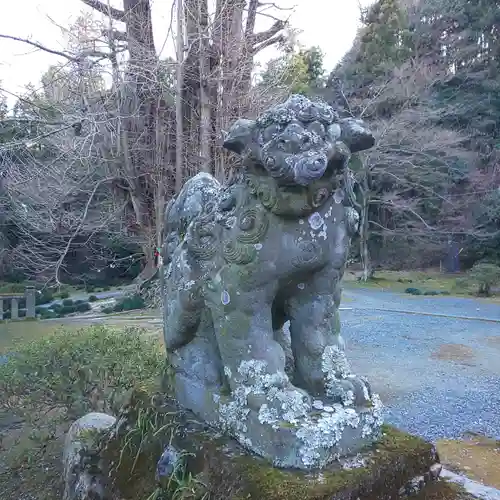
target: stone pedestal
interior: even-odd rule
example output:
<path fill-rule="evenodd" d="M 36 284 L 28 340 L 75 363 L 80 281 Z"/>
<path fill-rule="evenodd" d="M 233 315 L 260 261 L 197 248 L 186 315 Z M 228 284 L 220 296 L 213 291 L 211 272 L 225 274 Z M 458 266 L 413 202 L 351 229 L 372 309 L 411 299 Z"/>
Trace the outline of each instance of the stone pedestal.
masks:
<path fill-rule="evenodd" d="M 217 438 L 209 433 L 193 435 L 192 439 L 195 444 L 191 450 L 196 458 L 192 460 L 193 473 L 201 472 L 201 479 L 208 487 L 212 498 L 238 500 L 248 499 L 265 500 L 333 500 L 356 499 L 362 500 L 395 499 L 411 496 L 432 499 L 431 490 L 443 494 L 443 484 L 437 483 L 441 469 L 438 457 L 433 445 L 413 436 L 398 431 L 385 425 L 380 440 L 373 448 L 341 460 L 320 471 L 287 470 L 275 468 L 268 462 L 246 452 L 234 442 L 224 438 Z M 451 496 L 438 496 L 435 498 L 460 498 L 450 489 Z"/>
<path fill-rule="evenodd" d="M 172 485 L 180 484 L 187 490 L 198 493 L 185 498 L 194 499 L 209 498 L 213 500 L 396 500 L 407 498 L 418 500 L 467 500 L 471 498 L 461 488 L 440 479 L 441 467 L 434 445 L 384 424 L 378 442 L 356 454 L 338 460 L 323 469 L 310 471 L 276 468 L 270 462 L 247 451 L 236 441 L 197 421 L 191 413 L 179 413 L 175 406 L 164 407 L 160 413 L 150 407 L 142 396 L 135 396 L 116 419 L 103 414 L 90 414 L 74 423 L 67 437 L 64 456 L 81 457 L 71 462 L 66 459 L 64 463 L 66 474 L 65 499 L 76 499 L 76 485 L 80 485 L 80 491 L 93 492 L 97 500 L 132 500 L 149 497 L 155 494 L 159 498 L 172 498 Z M 148 434 L 149 438 L 142 440 L 142 454 L 130 444 L 130 437 L 138 428 L 134 423 L 139 414 L 156 424 Z M 101 446 L 89 443 L 101 435 Z M 111 431 L 103 442 L 102 431 Z M 85 439 L 81 438 L 79 429 L 84 430 Z M 93 450 L 101 448 L 98 457 Z M 94 463 L 90 470 L 87 463 Z"/>
<path fill-rule="evenodd" d="M 15 297 L 14 296 L 11 300 L 11 318 L 12 320 L 16 320 L 20 317 L 19 316 L 18 299 Z"/>
<path fill-rule="evenodd" d="M 26 303 L 26 317 L 29 318 L 35 318 L 36 316 L 36 291 L 35 287 L 26 287 L 25 291 Z"/>

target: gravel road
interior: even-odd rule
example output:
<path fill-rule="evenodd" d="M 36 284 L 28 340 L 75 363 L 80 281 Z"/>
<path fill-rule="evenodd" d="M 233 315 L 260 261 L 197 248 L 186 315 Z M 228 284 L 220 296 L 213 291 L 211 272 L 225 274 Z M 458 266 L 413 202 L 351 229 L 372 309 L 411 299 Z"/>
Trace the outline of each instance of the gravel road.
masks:
<path fill-rule="evenodd" d="M 341 317 L 348 356 L 356 372 L 366 375 L 386 405 L 386 421 L 431 440 L 447 437 L 459 437 L 466 431 L 482 432 L 500 440 L 500 305 L 469 299 L 446 297 L 415 297 L 375 290 L 351 289 L 345 291 Z M 468 320 L 463 317 L 481 317 L 486 320 Z M 413 311 L 414 315 L 395 311 Z"/>

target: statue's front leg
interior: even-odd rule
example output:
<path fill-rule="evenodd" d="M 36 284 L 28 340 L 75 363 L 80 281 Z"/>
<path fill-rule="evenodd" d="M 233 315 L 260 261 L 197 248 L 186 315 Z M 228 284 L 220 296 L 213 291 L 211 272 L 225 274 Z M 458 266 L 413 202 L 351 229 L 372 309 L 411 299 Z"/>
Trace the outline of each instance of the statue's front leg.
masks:
<path fill-rule="evenodd" d="M 210 304 L 214 326 L 224 371 L 231 393 L 231 397 L 257 413 L 262 408 L 273 408 L 278 418 L 283 406 L 283 401 L 297 401 L 297 410 L 303 412 L 309 410 L 310 398 L 303 390 L 293 386 L 285 371 L 286 357 L 282 346 L 276 341 L 271 308 L 271 301 L 273 285 L 258 290 L 244 291 L 241 287 L 230 284 L 216 294 Z"/>
<path fill-rule="evenodd" d="M 344 342 L 340 334 L 340 321 L 338 311 L 340 300 L 340 287 L 339 272 L 335 269 L 327 269 L 320 272 L 300 288 L 289 301 L 290 326 L 292 347 L 295 360 L 295 371 L 294 382 L 316 397 L 346 404 L 356 403 L 361 405 L 368 403 L 371 396 L 370 389 L 365 381 L 353 375 L 344 352 Z"/>

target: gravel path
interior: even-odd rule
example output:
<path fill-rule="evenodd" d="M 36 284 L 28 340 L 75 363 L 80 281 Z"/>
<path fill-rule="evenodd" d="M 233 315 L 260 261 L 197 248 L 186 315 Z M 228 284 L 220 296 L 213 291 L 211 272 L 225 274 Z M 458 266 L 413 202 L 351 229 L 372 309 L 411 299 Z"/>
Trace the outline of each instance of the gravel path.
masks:
<path fill-rule="evenodd" d="M 466 298 L 446 296 L 415 296 L 370 289 L 362 289 L 346 288 L 343 293 L 343 306 L 367 309 L 396 310 L 455 316 L 461 317 L 480 318 L 500 321 L 500 304 L 490 302 L 486 299 Z"/>
<path fill-rule="evenodd" d="M 500 439 L 500 305 L 490 304 L 471 299 L 444 297 L 414 297 L 372 290 L 352 290 L 345 290 L 343 306 L 348 309 L 341 312 L 344 336 L 347 342 L 348 355 L 355 371 L 367 376 L 386 404 L 386 418 L 387 422 L 431 440 L 447 437 L 460 437 L 465 431 L 477 431 Z M 438 317 L 431 314 L 443 314 L 464 317 L 482 317 L 490 321 L 466 320 L 455 317 Z M 395 310 L 413 311 L 417 314 L 402 313 Z"/>

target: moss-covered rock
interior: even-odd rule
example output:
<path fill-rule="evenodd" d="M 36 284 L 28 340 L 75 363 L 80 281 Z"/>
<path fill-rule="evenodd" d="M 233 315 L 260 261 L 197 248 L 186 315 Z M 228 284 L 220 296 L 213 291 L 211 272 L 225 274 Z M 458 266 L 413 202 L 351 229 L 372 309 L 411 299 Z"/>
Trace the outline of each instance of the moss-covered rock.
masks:
<path fill-rule="evenodd" d="M 272 500 L 326 500 L 398 498 L 399 490 L 415 477 L 426 475 L 431 467 L 438 459 L 433 445 L 413 436 L 385 426 L 383 436 L 374 448 L 341 465 L 337 465 L 316 473 L 308 473 L 278 469 L 255 457 L 247 455 L 225 458 L 222 450 L 216 450 L 209 463 L 209 484 L 224 485 L 224 490 L 234 492 L 233 499 L 245 499 L 250 498 Z"/>
<path fill-rule="evenodd" d="M 145 487 L 150 484 L 151 494 L 159 485 L 155 476 L 156 464 L 162 453 L 162 449 L 167 443 L 177 448 L 185 459 L 185 469 L 194 484 L 204 484 L 212 500 L 226 499 L 237 500 L 251 499 L 268 500 L 367 500 L 400 498 L 402 490 L 415 478 L 424 477 L 427 483 L 423 491 L 431 491 L 433 496 L 418 496 L 417 498 L 447 499 L 462 498 L 452 486 L 434 486 L 436 475 L 429 472 L 439 459 L 433 445 L 418 438 L 384 425 L 382 437 L 376 445 L 360 454 L 319 472 L 277 469 L 266 461 L 247 452 L 233 440 L 221 435 L 194 421 L 191 414 L 184 414 L 173 407 L 166 412 L 164 407 L 159 418 L 153 411 L 148 413 L 147 419 L 156 425 L 141 423 L 142 430 L 132 424 L 126 425 L 125 437 L 130 445 L 132 435 L 137 434 L 140 450 L 136 446 L 122 446 L 114 447 L 119 453 L 122 466 L 114 467 L 115 483 L 120 485 L 121 495 L 126 499 L 137 498 L 138 493 L 146 494 Z"/>

